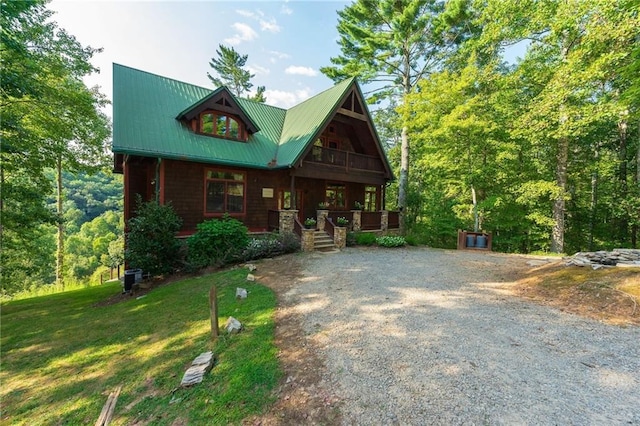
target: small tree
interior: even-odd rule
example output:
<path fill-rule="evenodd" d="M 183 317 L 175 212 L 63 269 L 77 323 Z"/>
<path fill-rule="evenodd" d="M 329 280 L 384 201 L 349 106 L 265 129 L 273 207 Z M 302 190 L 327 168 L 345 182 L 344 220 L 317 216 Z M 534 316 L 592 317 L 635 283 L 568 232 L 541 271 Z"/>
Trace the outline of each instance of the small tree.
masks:
<path fill-rule="evenodd" d="M 170 204 L 161 206 L 154 201 L 143 203 L 139 195 L 136 200 L 136 216 L 128 220 L 127 245 L 125 252 L 125 257 L 130 267 L 139 268 L 146 272 L 153 274 L 160 274 L 170 272 L 179 264 L 180 242 L 174 237 L 181 227 L 182 221 L 177 215 Z"/>

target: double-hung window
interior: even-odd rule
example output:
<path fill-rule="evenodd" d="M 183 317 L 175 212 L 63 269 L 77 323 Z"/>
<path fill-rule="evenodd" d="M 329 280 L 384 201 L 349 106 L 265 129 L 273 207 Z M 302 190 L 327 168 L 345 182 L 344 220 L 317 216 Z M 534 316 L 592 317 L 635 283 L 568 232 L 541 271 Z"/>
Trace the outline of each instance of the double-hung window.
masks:
<path fill-rule="evenodd" d="M 228 171 L 224 170 L 211 169 L 206 171 L 205 178 L 205 214 L 212 215 L 225 213 L 234 214 L 241 214 L 245 212 L 245 174 L 241 172 Z"/>

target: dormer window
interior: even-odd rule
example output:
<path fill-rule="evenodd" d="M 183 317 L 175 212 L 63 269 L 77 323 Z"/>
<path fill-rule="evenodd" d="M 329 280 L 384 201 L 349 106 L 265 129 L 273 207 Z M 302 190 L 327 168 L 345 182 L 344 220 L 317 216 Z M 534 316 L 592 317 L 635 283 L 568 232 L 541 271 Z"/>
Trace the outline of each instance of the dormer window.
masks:
<path fill-rule="evenodd" d="M 214 111 L 207 111 L 200 114 L 199 129 L 200 133 L 222 138 L 246 141 L 246 132 L 240 120 L 233 116 L 225 113 Z"/>

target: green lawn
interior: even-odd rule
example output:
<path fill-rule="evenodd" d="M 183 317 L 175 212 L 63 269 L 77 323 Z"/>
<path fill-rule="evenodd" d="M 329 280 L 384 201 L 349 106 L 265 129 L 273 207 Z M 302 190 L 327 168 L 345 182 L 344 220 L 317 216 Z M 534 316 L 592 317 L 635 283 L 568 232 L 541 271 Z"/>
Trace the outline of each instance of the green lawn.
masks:
<path fill-rule="evenodd" d="M 1 340 L 0 400 L 2 404 L 2 424 L 21 425 L 52 424 L 94 424 L 109 393 L 122 385 L 112 425 L 128 425 L 137 422 L 156 425 L 185 424 L 238 424 L 245 417 L 263 412 L 273 400 L 272 391 L 280 376 L 274 337 L 274 318 L 275 296 L 270 289 L 255 283 L 246 282 L 246 269 L 235 269 L 161 286 L 139 300 L 135 298 L 110 306 L 95 307 L 95 303 L 121 291 L 119 283 L 11 302 L 2 305 Z M 229 315 L 239 319 L 246 329 L 240 334 L 220 337 L 216 343 L 211 342 L 208 302 L 209 289 L 213 284 L 217 285 L 221 328 Z M 202 383 L 191 388 L 176 390 L 184 372 L 196 355 L 212 349 L 218 358 L 218 363 Z M 234 299 L 237 286 L 247 288 L 249 296 L 244 302 Z"/>

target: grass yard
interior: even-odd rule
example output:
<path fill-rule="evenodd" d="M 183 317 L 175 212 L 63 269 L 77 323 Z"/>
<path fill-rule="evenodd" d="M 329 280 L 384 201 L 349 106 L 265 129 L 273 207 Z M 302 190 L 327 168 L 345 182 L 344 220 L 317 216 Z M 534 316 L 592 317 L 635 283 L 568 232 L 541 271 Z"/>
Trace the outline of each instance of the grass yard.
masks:
<path fill-rule="evenodd" d="M 95 305 L 121 290 L 120 284 L 110 284 L 64 293 L 10 302 L 2 305 L 1 342 L 2 359 L 0 399 L 2 403 L 1 424 L 22 425 L 58 424 L 94 424 L 110 392 L 122 385 L 112 425 L 239 424 L 243 418 L 263 412 L 273 401 L 273 391 L 281 374 L 274 342 L 274 323 L 275 295 L 267 287 L 246 281 L 246 269 L 233 269 L 205 276 L 187 279 L 157 288 L 144 297 L 106 306 Z M 211 340 L 208 301 L 209 288 L 217 285 L 220 327 L 230 315 L 241 321 L 246 329 L 241 334 L 220 337 L 214 344 Z M 184 372 L 196 355 L 212 349 L 219 361 L 201 384 L 187 389 L 177 389 Z M 250 296 L 242 302 L 235 299 L 236 287 L 245 287 Z"/>

